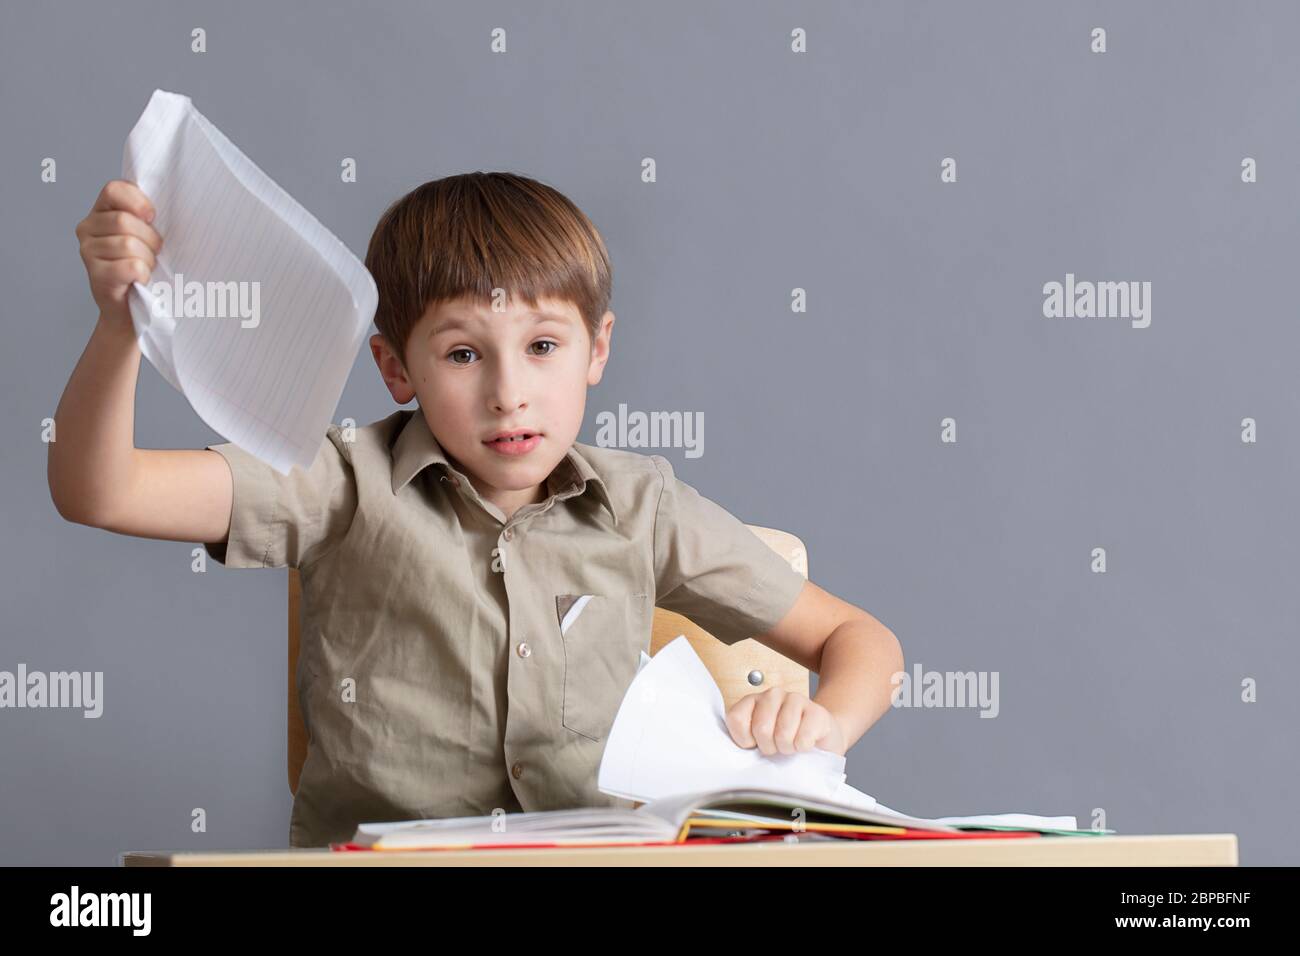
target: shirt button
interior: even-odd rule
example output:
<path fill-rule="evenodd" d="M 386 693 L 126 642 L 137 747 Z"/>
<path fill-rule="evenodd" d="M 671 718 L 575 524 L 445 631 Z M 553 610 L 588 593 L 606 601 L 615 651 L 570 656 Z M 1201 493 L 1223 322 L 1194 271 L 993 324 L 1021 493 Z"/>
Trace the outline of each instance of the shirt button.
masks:
<path fill-rule="evenodd" d="M 506 528 L 503 533 L 503 538 L 508 541 L 512 539 L 513 535 L 513 529 L 509 528 Z"/>
<path fill-rule="evenodd" d="M 521 642 L 517 648 L 517 653 L 521 658 L 525 658 L 529 657 L 531 653 L 531 649 L 526 642 Z"/>
<path fill-rule="evenodd" d="M 515 762 L 511 768 L 511 774 L 515 779 L 519 779 L 522 774 L 522 767 L 519 762 Z"/>

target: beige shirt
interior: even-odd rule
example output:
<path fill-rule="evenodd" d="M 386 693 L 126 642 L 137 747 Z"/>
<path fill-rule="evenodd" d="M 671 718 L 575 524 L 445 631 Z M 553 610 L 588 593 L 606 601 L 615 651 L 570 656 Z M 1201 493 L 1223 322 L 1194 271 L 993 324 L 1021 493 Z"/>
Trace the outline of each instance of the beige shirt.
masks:
<path fill-rule="evenodd" d="M 228 544 L 206 546 L 211 557 L 230 567 L 295 567 L 301 571 L 302 607 L 297 687 L 310 742 L 291 816 L 290 845 L 319 846 L 351 839 L 357 823 L 591 806 L 632 806 L 597 790 L 597 773 L 606 735 L 644 649 L 648 653 L 654 606 L 679 612 L 728 645 L 772 629 L 792 607 L 806 580 L 735 517 L 679 479 L 664 457 L 576 443 L 547 479 L 547 499 L 522 507 L 508 519 L 448 462 L 420 411 L 404 410 L 349 433 L 332 425 L 310 469 L 284 476 L 230 443 L 209 446 L 227 459 L 235 482 Z"/>

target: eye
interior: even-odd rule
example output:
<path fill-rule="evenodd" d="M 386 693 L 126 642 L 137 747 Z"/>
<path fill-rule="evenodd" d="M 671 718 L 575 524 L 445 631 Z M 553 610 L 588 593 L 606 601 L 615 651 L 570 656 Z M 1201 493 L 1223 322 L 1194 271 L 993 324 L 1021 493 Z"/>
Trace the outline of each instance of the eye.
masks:
<path fill-rule="evenodd" d="M 463 348 L 459 348 L 454 350 L 448 354 L 448 358 L 461 353 L 467 353 L 474 354 L 473 349 Z M 453 360 L 451 364 L 459 364 L 463 365 L 469 363 L 461 363 Z"/>
<path fill-rule="evenodd" d="M 535 346 L 538 345 L 548 345 L 553 347 L 549 350 L 542 353 L 536 353 L 534 354 L 548 355 L 552 354 L 555 349 L 558 348 L 558 343 L 550 340 L 540 340 L 532 344 Z"/>

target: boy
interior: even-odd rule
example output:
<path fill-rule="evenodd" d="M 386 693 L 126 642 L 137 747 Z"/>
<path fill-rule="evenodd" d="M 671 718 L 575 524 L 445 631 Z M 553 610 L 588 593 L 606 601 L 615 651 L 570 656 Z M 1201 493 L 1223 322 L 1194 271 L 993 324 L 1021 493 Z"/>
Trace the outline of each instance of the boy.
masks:
<path fill-rule="evenodd" d="M 891 675 L 904 668 L 898 641 L 876 618 L 805 580 L 734 517 L 681 481 L 663 457 L 577 444 L 588 386 L 599 383 L 612 346 L 611 271 L 603 240 L 585 215 L 555 189 L 514 174 L 476 172 L 425 183 L 389 207 L 376 227 L 365 259 L 380 291 L 371 351 L 394 401 L 419 405 L 358 429 L 330 427 L 311 469 L 283 476 L 228 442 L 199 450 L 135 449 L 132 407 L 140 357 L 125 298 L 131 281 L 148 281 L 163 240 L 151 226 L 151 201 L 131 182 L 110 181 L 76 231 L 100 318 L 56 412 L 57 441 L 48 445 L 51 498 L 63 518 L 114 532 L 199 543 L 228 567 L 298 567 L 304 592 L 297 690 L 311 741 L 292 810 L 290 845 L 317 846 L 350 839 L 357 822 L 627 804 L 595 789 L 604 738 L 649 639 L 654 606 L 677 610 L 727 644 L 752 637 L 821 675 L 816 699 L 774 688 L 749 695 L 727 710 L 727 725 L 737 744 L 768 754 L 820 748 L 842 754 L 890 707 Z"/>

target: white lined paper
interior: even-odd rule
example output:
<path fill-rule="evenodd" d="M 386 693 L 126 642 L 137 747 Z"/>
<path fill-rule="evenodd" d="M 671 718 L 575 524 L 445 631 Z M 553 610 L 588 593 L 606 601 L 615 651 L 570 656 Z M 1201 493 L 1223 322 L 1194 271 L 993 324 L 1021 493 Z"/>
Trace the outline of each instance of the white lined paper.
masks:
<path fill-rule="evenodd" d="M 377 286 L 360 260 L 310 213 L 262 171 L 197 110 L 187 96 L 156 90 L 128 137 L 124 151 L 123 178 L 135 182 L 155 205 L 154 225 L 164 242 L 148 285 L 135 282 L 129 295 L 131 313 L 141 351 L 213 430 L 286 475 L 294 465 L 307 469 L 318 451 L 377 305 Z M 157 316 L 151 288 L 158 282 L 173 284 L 178 273 L 186 283 L 257 283 L 261 311 L 255 326 L 238 316 L 187 316 L 178 308 Z"/>

